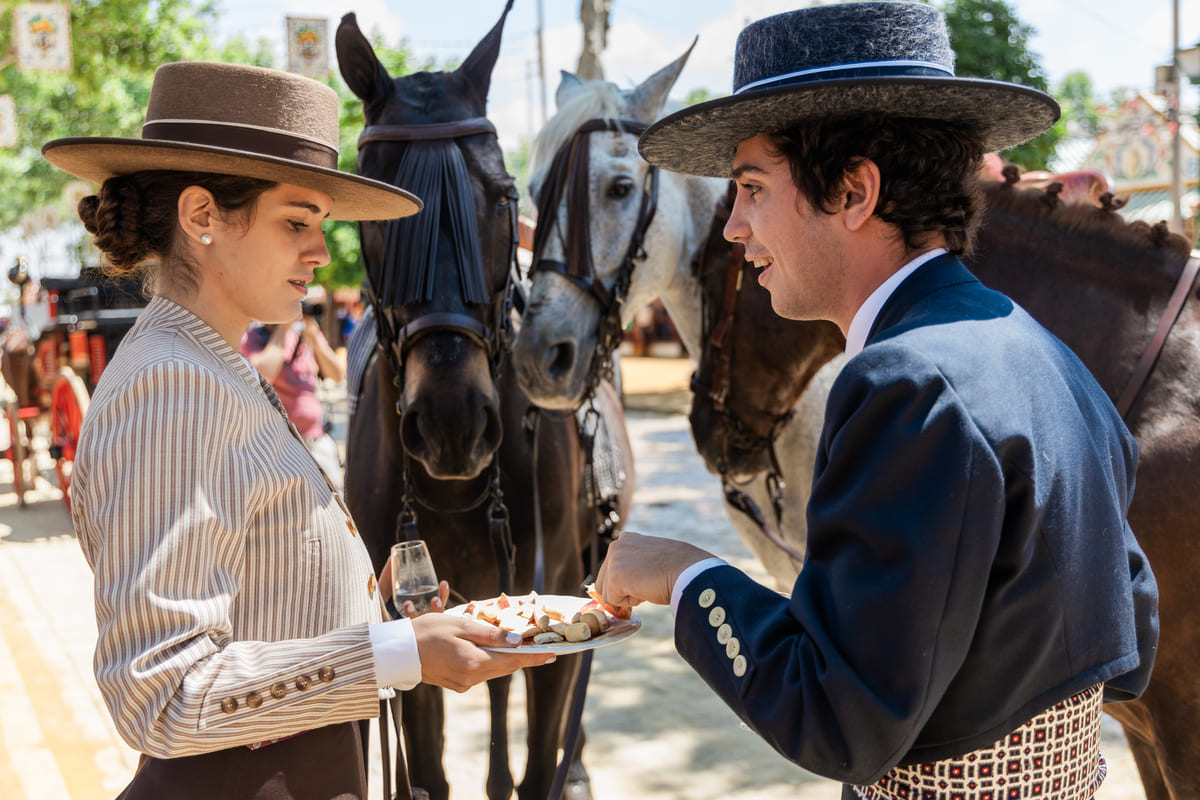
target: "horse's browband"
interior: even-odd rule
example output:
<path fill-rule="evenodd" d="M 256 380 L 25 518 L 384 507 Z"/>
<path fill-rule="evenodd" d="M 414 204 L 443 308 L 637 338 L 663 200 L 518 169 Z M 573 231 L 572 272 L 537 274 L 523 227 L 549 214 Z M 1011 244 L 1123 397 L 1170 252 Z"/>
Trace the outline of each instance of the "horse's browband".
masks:
<path fill-rule="evenodd" d="M 422 141 L 441 140 L 481 134 L 497 135 L 495 127 L 486 117 L 477 117 L 441 123 L 405 125 L 370 125 L 365 127 L 358 140 L 359 150 L 367 143 L 383 141 Z"/>

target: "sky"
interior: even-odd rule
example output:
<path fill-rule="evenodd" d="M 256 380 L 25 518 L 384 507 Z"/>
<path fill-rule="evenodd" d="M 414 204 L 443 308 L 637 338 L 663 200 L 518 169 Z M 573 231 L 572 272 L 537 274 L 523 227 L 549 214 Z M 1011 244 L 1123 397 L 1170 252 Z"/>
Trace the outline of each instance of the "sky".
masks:
<path fill-rule="evenodd" d="M 1019 18 L 1037 31 L 1030 41 L 1052 86 L 1072 70 L 1085 70 L 1092 78 L 1099 98 L 1120 87 L 1152 88 L 1155 65 L 1168 63 L 1172 52 L 1172 10 L 1178 5 L 1180 48 L 1200 43 L 1200 0 L 1007 0 Z M 671 95 L 679 99 L 698 87 L 719 95 L 730 92 L 735 35 L 747 22 L 804 5 L 803 0 L 612 0 L 611 26 L 602 62 L 606 79 L 629 89 L 681 55 L 696 36 L 699 40 Z M 224 36 L 241 34 L 253 41 L 263 36 L 277 42 L 278 63 L 283 63 L 284 18 L 290 16 L 329 18 L 331 36 L 343 13 L 354 11 L 364 32 L 378 31 L 389 45 L 404 41 L 419 60 L 432 56 L 439 63 L 464 58 L 501 15 L 504 0 L 360 0 L 348 3 L 325 0 L 221 0 L 219 31 Z M 546 113 L 552 115 L 560 70 L 575 70 L 583 36 L 577 19 L 579 0 L 516 0 L 505 27 L 500 57 L 493 74 L 488 110 L 506 148 L 514 147 L 521 138 L 531 138 L 542 125 L 542 84 L 538 78 L 537 37 L 539 10 L 542 17 Z M 1185 88 L 1185 105 L 1196 106 L 1197 87 Z"/>

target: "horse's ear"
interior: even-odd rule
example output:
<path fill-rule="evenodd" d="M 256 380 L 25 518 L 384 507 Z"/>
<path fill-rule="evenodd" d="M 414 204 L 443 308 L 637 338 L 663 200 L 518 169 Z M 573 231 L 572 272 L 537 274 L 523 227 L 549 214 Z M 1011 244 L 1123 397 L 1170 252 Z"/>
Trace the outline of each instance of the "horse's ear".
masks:
<path fill-rule="evenodd" d="M 561 70 L 560 83 L 555 92 L 555 98 L 556 108 L 562 109 L 565 104 L 579 89 L 583 87 L 584 83 L 576 74 L 569 72 L 565 70 Z"/>
<path fill-rule="evenodd" d="M 355 14 L 351 12 L 343 17 L 336 32 L 335 43 L 340 72 L 352 92 L 364 102 L 364 106 L 369 106 L 380 101 L 392 91 L 391 77 L 378 59 L 372 47 L 358 27 Z"/>
<path fill-rule="evenodd" d="M 470 84 L 475 90 L 479 99 L 485 107 L 489 90 L 492 71 L 498 58 L 504 25 L 507 15 L 512 8 L 513 0 L 508 0 L 500 19 L 484 38 L 476 46 L 457 71 L 466 76 Z"/>
<path fill-rule="evenodd" d="M 678 59 L 654 74 L 630 93 L 628 103 L 631 115 L 634 119 L 646 123 L 654 122 L 661 113 L 669 93 L 679 76 L 698 40 L 697 36 L 687 50 Z"/>

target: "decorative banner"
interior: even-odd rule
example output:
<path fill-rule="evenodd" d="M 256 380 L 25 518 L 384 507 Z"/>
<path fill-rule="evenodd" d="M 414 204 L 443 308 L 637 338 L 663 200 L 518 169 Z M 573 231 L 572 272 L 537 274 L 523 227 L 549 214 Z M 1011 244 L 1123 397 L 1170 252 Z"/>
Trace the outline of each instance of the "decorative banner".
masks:
<path fill-rule="evenodd" d="M 70 72 L 72 65 L 72 54 L 69 9 L 66 3 L 34 2 L 15 6 L 14 37 L 16 41 L 18 69 L 45 70 Z"/>
<path fill-rule="evenodd" d="M 16 115 L 14 99 L 12 95 L 1 95 L 0 100 L 0 147 L 13 148 L 17 146 L 18 141 Z"/>
<path fill-rule="evenodd" d="M 289 71 L 310 77 L 324 79 L 329 77 L 327 22 L 325 18 L 301 18 L 288 16 L 286 20 Z"/>

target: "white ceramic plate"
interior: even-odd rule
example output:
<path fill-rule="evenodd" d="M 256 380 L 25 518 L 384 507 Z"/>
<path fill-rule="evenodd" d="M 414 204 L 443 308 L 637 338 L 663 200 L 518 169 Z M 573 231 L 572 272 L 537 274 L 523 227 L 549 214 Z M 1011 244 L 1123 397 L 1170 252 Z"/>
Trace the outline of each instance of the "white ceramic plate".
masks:
<path fill-rule="evenodd" d="M 606 631 L 587 640 L 575 643 L 561 642 L 534 646 L 530 640 L 516 647 L 483 647 L 483 649 L 501 653 L 543 653 L 566 654 L 584 651 L 615 644 L 631 637 L 640 629 L 642 622 L 637 613 L 633 611 L 629 619 L 620 619 L 609 616 L 610 627 Z M 573 602 L 582 604 L 587 602 L 585 598 L 551 595 L 541 595 L 540 599 L 555 605 L 568 606 Z M 450 608 L 444 613 L 463 615 L 466 605 Z M 490 603 L 490 599 L 478 602 Z"/>

